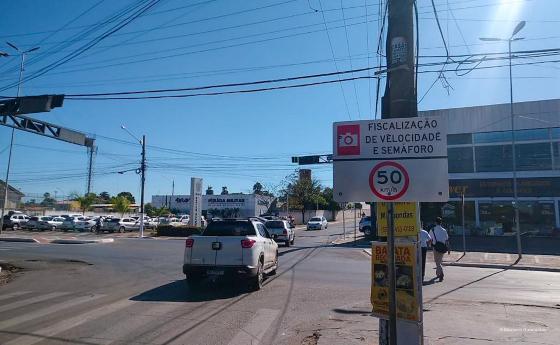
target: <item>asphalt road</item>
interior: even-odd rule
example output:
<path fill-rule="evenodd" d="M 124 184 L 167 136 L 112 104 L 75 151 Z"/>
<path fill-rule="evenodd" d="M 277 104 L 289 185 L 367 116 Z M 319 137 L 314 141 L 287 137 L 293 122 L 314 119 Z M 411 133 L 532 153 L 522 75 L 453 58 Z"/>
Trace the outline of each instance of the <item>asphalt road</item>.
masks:
<path fill-rule="evenodd" d="M 342 233 L 339 225 L 331 225 L 327 231 L 298 231 L 295 247 L 280 248 L 280 267 L 276 276 L 268 280 L 261 291 L 249 294 L 229 284 L 210 284 L 196 291 L 187 290 L 181 270 L 184 240 L 119 239 L 112 244 L 74 245 L 46 245 L 19 243 L 0 243 L 0 259 L 24 268 L 13 281 L 0 288 L 0 345 L 41 344 L 222 344 L 226 345 L 265 344 L 305 345 L 316 344 L 373 344 L 377 338 L 377 319 L 370 315 L 369 295 L 370 271 L 369 257 L 358 248 L 343 245 L 335 246 L 329 244 Z M 447 267 L 445 282 L 424 286 L 426 344 L 558 344 L 560 333 L 554 326 L 560 324 L 560 274 L 554 273 Z M 434 275 L 433 265 L 428 263 L 428 278 Z"/>

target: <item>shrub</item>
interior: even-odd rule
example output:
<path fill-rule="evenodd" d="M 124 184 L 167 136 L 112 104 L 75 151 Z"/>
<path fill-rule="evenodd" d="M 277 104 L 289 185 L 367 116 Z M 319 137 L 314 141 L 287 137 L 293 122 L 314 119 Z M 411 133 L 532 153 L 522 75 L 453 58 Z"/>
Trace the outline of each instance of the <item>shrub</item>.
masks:
<path fill-rule="evenodd" d="M 182 237 L 186 237 L 192 235 L 198 235 L 202 233 L 202 228 L 184 225 L 186 226 L 159 225 L 156 229 L 156 236 Z"/>

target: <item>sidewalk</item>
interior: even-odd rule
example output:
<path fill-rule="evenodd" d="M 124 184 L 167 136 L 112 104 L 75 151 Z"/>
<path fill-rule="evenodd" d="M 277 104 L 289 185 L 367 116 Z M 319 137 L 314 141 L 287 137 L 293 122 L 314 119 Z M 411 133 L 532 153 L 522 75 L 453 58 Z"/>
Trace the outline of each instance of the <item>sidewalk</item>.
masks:
<path fill-rule="evenodd" d="M 468 252 L 464 254 L 461 252 L 451 252 L 450 255 L 445 254 L 443 265 L 448 266 L 466 267 L 487 268 L 537 271 L 556 272 L 560 272 L 560 256 L 546 255 L 531 255 L 527 254 L 522 256 L 522 259 L 518 261 L 517 255 L 512 254 L 477 252 Z M 433 252 L 428 252 L 426 261 L 433 262 Z M 363 249 L 364 253 L 371 256 L 371 249 Z"/>

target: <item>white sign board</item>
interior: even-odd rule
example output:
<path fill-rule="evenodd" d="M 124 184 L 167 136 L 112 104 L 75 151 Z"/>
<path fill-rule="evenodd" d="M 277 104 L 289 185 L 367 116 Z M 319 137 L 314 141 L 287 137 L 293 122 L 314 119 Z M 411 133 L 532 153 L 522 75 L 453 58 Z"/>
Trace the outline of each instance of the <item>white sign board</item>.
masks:
<path fill-rule="evenodd" d="M 202 178 L 198 178 L 192 177 L 191 180 L 191 194 L 190 201 L 191 205 L 190 212 L 190 225 L 198 227 L 201 227 L 202 223 L 201 219 L 202 213 Z"/>
<path fill-rule="evenodd" d="M 344 202 L 381 201 L 398 202 L 443 202 L 449 199 L 447 152 L 447 123 L 444 117 L 415 117 L 368 121 L 339 122 L 333 124 L 333 141 L 334 195 L 335 201 Z"/>

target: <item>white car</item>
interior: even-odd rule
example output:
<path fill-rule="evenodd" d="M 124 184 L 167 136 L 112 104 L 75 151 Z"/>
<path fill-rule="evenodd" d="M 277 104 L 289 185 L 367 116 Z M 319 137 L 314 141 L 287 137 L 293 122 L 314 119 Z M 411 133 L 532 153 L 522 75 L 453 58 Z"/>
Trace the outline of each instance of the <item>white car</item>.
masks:
<path fill-rule="evenodd" d="M 42 230 L 55 230 L 61 226 L 65 220 L 65 218 L 59 217 L 40 217 L 44 219 L 41 221 L 40 228 Z"/>
<path fill-rule="evenodd" d="M 77 230 L 76 225 L 78 222 L 87 219 L 87 218 L 82 216 L 76 217 L 72 215 L 72 216 L 67 217 L 60 226 L 59 228 L 64 231 L 73 230 L 71 231 Z"/>
<path fill-rule="evenodd" d="M 287 248 L 288 247 L 294 244 L 295 240 L 295 233 L 294 228 L 290 225 L 288 221 L 284 220 L 270 220 L 265 223 L 266 227 L 269 231 L 271 235 L 276 235 L 275 242 L 283 242 Z"/>
<path fill-rule="evenodd" d="M 328 223 L 325 217 L 313 217 L 308 221 L 307 226 L 307 230 L 316 230 L 314 229 L 320 230 L 327 229 L 328 227 Z"/>
<path fill-rule="evenodd" d="M 126 231 L 132 231 L 140 229 L 140 222 L 133 218 L 113 218 L 104 222 L 102 230 L 111 232 L 115 232 L 117 231 L 123 233 Z"/>
<path fill-rule="evenodd" d="M 83 219 L 78 219 L 75 223 L 75 229 L 79 231 L 83 231 L 90 232 L 88 231 L 94 232 L 95 230 L 96 222 L 94 219 L 88 218 L 81 218 Z"/>
<path fill-rule="evenodd" d="M 266 274 L 275 274 L 278 267 L 278 246 L 264 224 L 253 219 L 241 220 L 222 220 L 211 222 L 201 235 L 190 236 L 186 239 L 184 257 L 183 272 L 186 276 L 187 284 L 192 287 L 197 285 L 203 278 L 208 277 L 215 279 L 220 278 L 232 277 L 244 279 L 251 290 L 259 290 L 262 286 L 263 281 Z"/>

